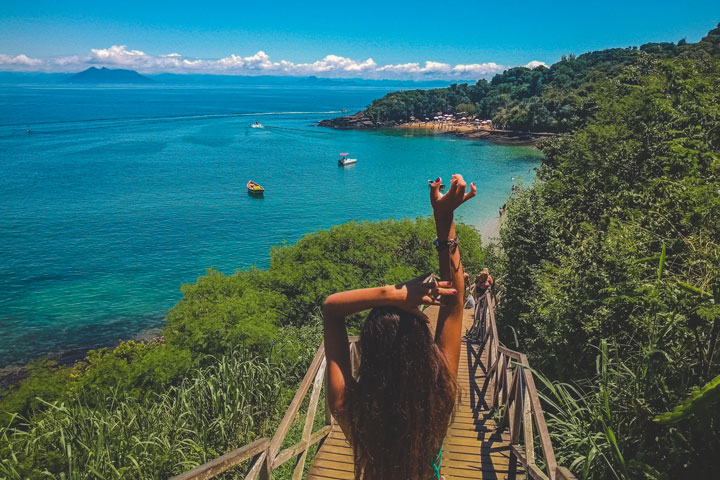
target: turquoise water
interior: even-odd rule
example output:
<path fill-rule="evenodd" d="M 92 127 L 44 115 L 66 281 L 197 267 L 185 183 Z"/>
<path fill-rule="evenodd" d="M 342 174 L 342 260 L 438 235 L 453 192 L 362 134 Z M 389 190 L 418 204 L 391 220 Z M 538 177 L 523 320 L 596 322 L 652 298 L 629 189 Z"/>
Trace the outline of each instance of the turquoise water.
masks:
<path fill-rule="evenodd" d="M 0 87 L 0 333 L 0 366 L 21 363 L 39 356 L 103 346 L 162 325 L 164 315 L 181 297 L 179 285 L 193 281 L 210 267 L 229 273 L 252 266 L 267 267 L 270 245 L 295 241 L 306 233 L 351 220 L 396 219 L 429 215 L 427 179 L 459 172 L 480 186 L 480 198 L 461 208 L 460 217 L 477 226 L 495 218 L 516 177 L 530 183 L 540 159 L 538 151 L 525 147 L 501 147 L 490 143 L 394 131 L 382 132 L 334 131 L 312 126 L 315 121 L 338 114 L 289 112 L 323 112 L 360 109 L 389 90 L 376 88 L 150 87 L 86 88 L 29 85 Z M 247 195 L 245 185 L 250 178 L 267 188 L 263 199 Z M 358 164 L 340 169 L 335 162 L 339 152 L 350 152 Z M 265 125 L 264 129 L 249 128 L 256 119 Z"/>

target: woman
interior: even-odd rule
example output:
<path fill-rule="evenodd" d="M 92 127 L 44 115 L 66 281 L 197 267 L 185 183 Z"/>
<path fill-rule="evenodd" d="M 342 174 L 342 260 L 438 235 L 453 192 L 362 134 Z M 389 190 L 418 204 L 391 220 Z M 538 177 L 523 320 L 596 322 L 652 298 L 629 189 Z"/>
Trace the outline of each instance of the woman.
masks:
<path fill-rule="evenodd" d="M 445 195 L 440 194 L 441 178 L 431 184 L 430 198 L 436 225 L 438 255 L 441 281 L 432 284 L 424 283 L 422 276 L 402 284 L 341 292 L 329 296 L 324 305 L 324 337 L 327 365 L 327 395 L 330 408 L 353 448 L 356 466 L 355 478 L 369 480 L 427 480 L 439 477 L 440 451 L 458 393 L 456 378 L 460 353 L 464 286 L 463 273 L 454 225 L 454 210 L 475 195 L 477 190 L 473 182 L 468 194 L 463 176 L 453 175 L 450 188 Z M 360 335 L 361 361 L 357 382 L 351 374 L 348 338 L 344 320 L 346 316 L 372 308 Z M 420 305 L 440 305 L 434 339 L 428 327 L 429 318 L 419 309 Z"/>
<path fill-rule="evenodd" d="M 479 299 L 487 290 L 487 289 L 492 287 L 494 283 L 493 277 L 489 274 L 489 270 L 485 267 L 475 279 L 475 290 Z"/>

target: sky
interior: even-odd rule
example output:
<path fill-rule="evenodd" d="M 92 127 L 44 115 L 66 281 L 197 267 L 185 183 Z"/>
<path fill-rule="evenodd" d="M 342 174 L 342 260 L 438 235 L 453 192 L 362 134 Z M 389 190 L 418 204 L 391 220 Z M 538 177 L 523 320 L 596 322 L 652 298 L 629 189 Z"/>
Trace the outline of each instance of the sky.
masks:
<path fill-rule="evenodd" d="M 563 55 L 613 47 L 637 46 L 652 41 L 697 41 L 720 21 L 720 1 L 626 1 L 607 0 L 602 2 L 556 1 L 445 2 L 441 1 L 297 1 L 253 0 L 217 1 L 156 0 L 112 2 L 57 0 L 4 0 L 0 12 L 0 71 L 74 72 L 92 65 L 134 69 L 144 73 L 201 73 L 251 75 L 313 75 L 328 77 L 428 79 L 470 79 L 491 76 L 511 66 L 553 64 Z"/>

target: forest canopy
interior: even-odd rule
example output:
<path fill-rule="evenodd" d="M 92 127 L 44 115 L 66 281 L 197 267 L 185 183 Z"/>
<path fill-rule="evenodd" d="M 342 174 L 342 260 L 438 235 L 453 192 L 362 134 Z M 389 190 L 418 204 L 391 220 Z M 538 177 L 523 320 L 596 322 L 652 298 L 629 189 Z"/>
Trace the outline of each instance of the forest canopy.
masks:
<path fill-rule="evenodd" d="M 534 68 L 514 67 L 496 75 L 489 81 L 481 79 L 475 85 L 455 84 L 445 88 L 394 92 L 372 102 L 362 113 L 378 125 L 389 125 L 408 122 L 413 118 L 421 120 L 430 119 L 439 114 L 465 113 L 470 105 L 475 107 L 472 114 L 482 119 L 491 119 L 494 126 L 521 131 L 563 133 L 582 127 L 594 113 L 597 107 L 593 91 L 597 80 L 615 78 L 632 68 L 660 59 L 689 60 L 702 63 L 717 57 L 720 52 L 720 28 L 713 29 L 699 43 L 648 43 L 638 47 L 616 48 L 586 53 L 578 56 L 568 55 L 549 67 L 539 66 Z"/>

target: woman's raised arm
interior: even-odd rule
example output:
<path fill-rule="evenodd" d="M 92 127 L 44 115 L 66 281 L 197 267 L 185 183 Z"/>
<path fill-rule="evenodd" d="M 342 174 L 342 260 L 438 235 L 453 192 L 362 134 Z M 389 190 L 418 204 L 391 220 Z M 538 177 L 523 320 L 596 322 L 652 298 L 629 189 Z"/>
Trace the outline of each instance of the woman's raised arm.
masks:
<path fill-rule="evenodd" d="M 477 191 L 475 184 L 471 182 L 470 191 L 466 193 L 467 184 L 461 175 L 456 174 L 452 177 L 450 190 L 444 195 L 440 194 L 441 177 L 431 184 L 430 199 L 433 210 L 436 226 L 438 255 L 441 280 L 451 282 L 456 288 L 456 294 L 446 297 L 439 310 L 438 321 L 435 334 L 435 340 L 441 351 L 445 354 L 450 372 L 456 377 L 460 354 L 463 308 L 464 279 L 454 222 L 454 210 L 463 203 L 476 195 Z"/>

